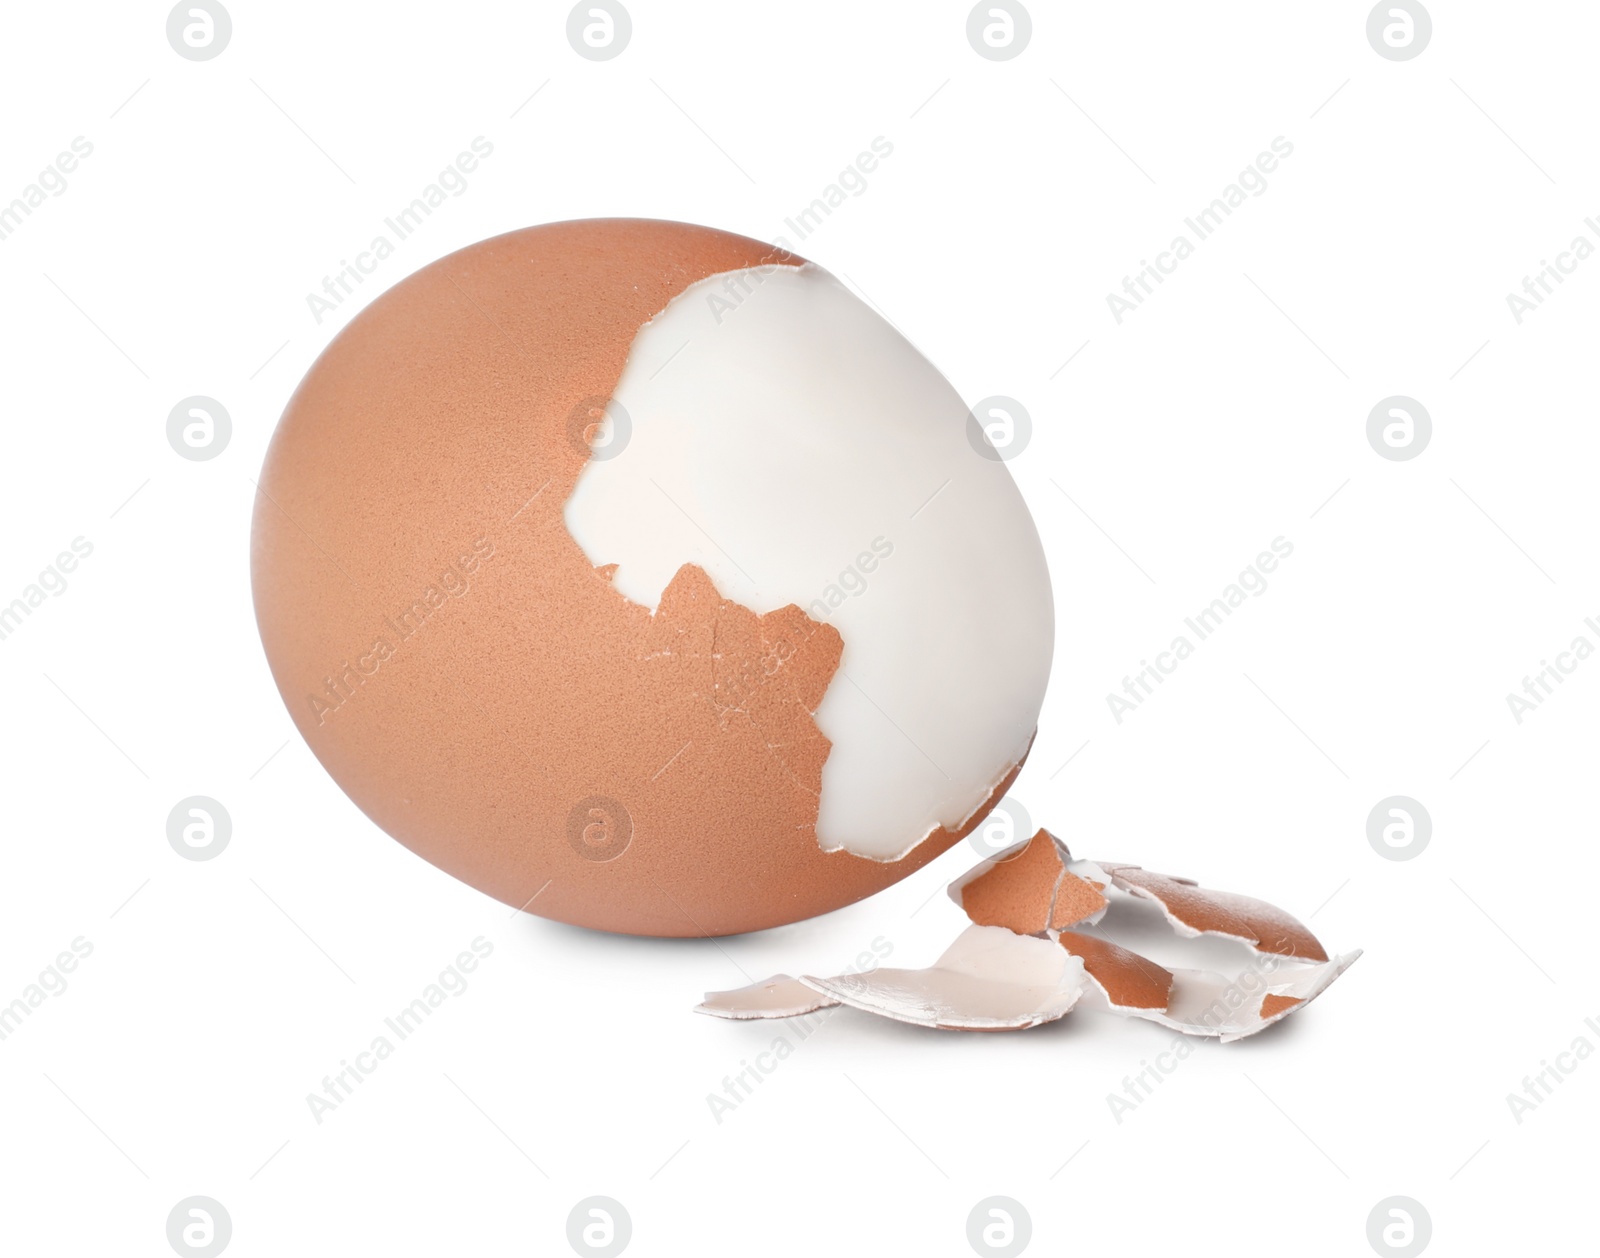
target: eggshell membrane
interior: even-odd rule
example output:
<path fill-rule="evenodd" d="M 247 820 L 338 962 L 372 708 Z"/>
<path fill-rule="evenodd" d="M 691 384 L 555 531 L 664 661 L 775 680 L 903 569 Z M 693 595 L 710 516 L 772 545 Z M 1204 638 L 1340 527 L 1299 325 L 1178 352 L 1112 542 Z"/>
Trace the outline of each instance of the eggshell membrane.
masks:
<path fill-rule="evenodd" d="M 736 1020 L 797 1017 L 836 1007 L 840 1002 L 809 987 L 792 976 L 780 974 L 739 989 L 706 993 L 704 1001 L 696 1010 L 713 1016 Z"/>
<path fill-rule="evenodd" d="M 929 968 L 913 970 L 882 967 L 868 972 L 823 978 L 802 974 L 801 983 L 842 1004 L 909 1024 L 944 1030 L 989 1031 L 1020 1030 L 1064 1017 L 1084 994 L 1087 982 L 1082 960 L 1061 952 L 1050 942 L 1001 927 L 976 925 L 969 926 Z"/>
<path fill-rule="evenodd" d="M 916 871 L 975 827 L 1013 782 L 1021 759 L 960 829 L 940 829 L 893 863 L 820 850 L 815 831 L 821 765 L 829 748 L 810 716 L 838 665 L 839 635 L 791 606 L 760 616 L 722 598 L 697 566 L 682 567 L 656 615 L 624 598 L 567 534 L 561 509 L 590 453 L 573 427 L 586 402 L 610 397 L 639 328 L 689 285 L 723 271 L 804 261 L 767 244 L 710 229 L 645 220 L 591 220 L 527 229 L 479 243 L 425 267 L 375 300 L 334 339 L 292 397 L 266 456 L 254 518 L 252 570 L 258 623 L 272 672 L 297 727 L 331 776 L 373 821 L 420 856 L 498 900 L 555 919 L 626 934 L 723 935 L 792 922 L 854 902 Z M 594 801 L 621 851 L 578 843 L 586 802 Z"/>

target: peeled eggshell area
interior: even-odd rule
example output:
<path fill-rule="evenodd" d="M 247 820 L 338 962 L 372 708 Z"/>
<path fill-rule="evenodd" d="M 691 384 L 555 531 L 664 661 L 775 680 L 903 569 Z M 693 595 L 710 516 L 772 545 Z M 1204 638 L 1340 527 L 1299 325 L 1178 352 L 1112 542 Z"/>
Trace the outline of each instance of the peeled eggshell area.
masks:
<path fill-rule="evenodd" d="M 616 456 L 593 459 L 580 476 L 563 513 L 568 531 L 596 567 L 615 565 L 612 585 L 632 602 L 652 608 L 684 563 L 703 570 L 723 596 L 762 614 L 791 604 L 838 631 L 845 645 L 839 672 L 815 709 L 816 726 L 832 746 L 822 770 L 816 837 L 822 847 L 880 860 L 896 860 L 938 828 L 957 828 L 973 814 L 1029 748 L 1050 666 L 1054 618 L 1043 550 L 1024 503 L 1003 463 L 979 457 L 968 441 L 967 408 L 950 384 L 887 322 L 820 266 L 748 268 L 691 284 L 640 330 L 612 396 L 630 431 Z"/>

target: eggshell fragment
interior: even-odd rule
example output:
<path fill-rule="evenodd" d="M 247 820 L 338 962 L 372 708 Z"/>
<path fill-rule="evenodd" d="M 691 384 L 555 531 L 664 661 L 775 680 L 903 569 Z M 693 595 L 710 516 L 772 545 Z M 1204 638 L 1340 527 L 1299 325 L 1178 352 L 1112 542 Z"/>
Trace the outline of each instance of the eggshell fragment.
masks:
<path fill-rule="evenodd" d="M 822 978 L 802 976 L 803 984 L 846 1005 L 915 1025 L 944 1029 L 992 1031 L 1022 1029 L 1061 1018 L 1072 1008 L 1087 988 L 1083 962 L 1052 943 L 996 926 L 969 926 L 931 967 L 921 970 L 880 968 L 869 973 Z"/>
<path fill-rule="evenodd" d="M 1108 904 L 1102 887 L 1085 880 L 1070 870 L 1064 870 L 1058 883 L 1049 921 L 1051 929 L 1061 929 L 1078 923 L 1098 921 Z"/>
<path fill-rule="evenodd" d="M 1114 1002 L 1108 994 L 1102 1003 L 1111 1011 L 1150 1020 L 1185 1034 L 1217 1038 L 1226 1043 L 1255 1034 L 1311 1002 L 1362 954 L 1357 950 L 1330 961 L 1308 929 L 1283 910 L 1256 899 L 1202 889 L 1193 880 L 1156 874 L 1125 862 L 1072 862 L 1082 873 L 1090 864 L 1106 873 L 1118 894 L 1153 901 L 1177 936 L 1192 940 L 1211 934 L 1243 944 L 1255 959 L 1228 974 L 1210 969 L 1173 968 L 1170 972 L 1171 984 L 1165 1007 Z M 1116 973 L 1126 981 L 1133 960 L 1154 967 L 1146 958 L 1093 936 L 1079 936 L 1091 942 L 1085 948 L 1117 949 L 1121 965 Z M 1107 915 L 1113 921 L 1118 901 L 1114 899 Z M 1062 946 L 1074 947 L 1063 931 Z"/>
<path fill-rule="evenodd" d="M 1030 839 L 986 860 L 950 885 L 949 893 L 976 922 L 927 970 L 885 970 L 828 979 L 779 977 L 735 991 L 709 994 L 700 1011 L 727 1017 L 787 1017 L 842 1003 L 912 1024 L 953 1029 L 1018 1029 L 1059 1018 L 1076 1005 L 1151 1021 L 1180 1033 L 1228 1042 L 1252 1036 L 1309 1004 L 1361 955 L 1359 950 L 1329 960 L 1309 930 L 1285 912 L 1256 899 L 1202 889 L 1191 880 L 1152 873 L 1132 864 L 1075 860 L 1064 844 L 1043 828 Z M 1223 969 L 1168 968 L 1100 934 L 1061 929 L 1057 922 L 1091 924 L 1128 914 L 1166 923 L 1181 940 L 1197 941 L 1210 934 L 1230 941 L 1224 945 L 1184 944 L 1184 951 L 1221 955 L 1242 944 L 1241 964 Z M 1136 909 L 1134 899 L 1153 902 L 1161 914 Z M 1047 960 L 1052 952 L 1070 963 L 1065 972 Z"/>
<path fill-rule="evenodd" d="M 728 991 L 708 992 L 696 1011 L 721 1018 L 743 1020 L 794 1017 L 837 1006 L 839 1002 L 786 974 L 778 974 L 766 980 Z"/>
<path fill-rule="evenodd" d="M 1235 894 L 1204 889 L 1192 882 L 1149 871 L 1133 865 L 1105 864 L 1115 885 L 1131 894 L 1156 901 L 1177 933 L 1189 937 L 1211 934 L 1237 939 L 1259 952 L 1321 962 L 1330 959 L 1321 944 L 1305 926 L 1283 910 L 1259 900 Z"/>
<path fill-rule="evenodd" d="M 1172 996 L 1165 1012 L 1150 1011 L 1133 1013 L 1185 1034 L 1218 1038 L 1225 1044 L 1254 1035 L 1309 1004 L 1332 984 L 1362 953 L 1357 950 L 1316 965 L 1287 965 L 1271 975 L 1246 971 L 1231 978 L 1212 971 L 1175 970 Z M 1263 985 L 1266 990 L 1258 1005 L 1251 998 Z"/>
<path fill-rule="evenodd" d="M 1083 962 L 1088 976 L 1109 1010 L 1167 1010 L 1174 979 L 1173 973 L 1139 954 L 1103 939 L 1077 932 L 1063 931 L 1058 938 L 1060 945 Z"/>
<path fill-rule="evenodd" d="M 976 925 L 1001 926 L 1021 934 L 1036 934 L 1095 918 L 1108 904 L 1100 888 L 1067 869 L 1071 854 L 1055 836 L 1041 827 L 1033 837 L 992 857 L 949 886 L 950 895 Z"/>

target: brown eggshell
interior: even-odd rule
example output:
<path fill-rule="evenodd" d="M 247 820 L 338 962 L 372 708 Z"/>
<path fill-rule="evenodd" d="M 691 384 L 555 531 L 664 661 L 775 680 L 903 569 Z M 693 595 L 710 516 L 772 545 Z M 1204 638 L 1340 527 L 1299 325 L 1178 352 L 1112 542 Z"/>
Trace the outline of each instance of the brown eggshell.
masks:
<path fill-rule="evenodd" d="M 1325 949 L 1308 928 L 1284 910 L 1254 898 L 1202 888 L 1190 880 L 1171 877 L 1135 866 L 1102 863 L 1118 887 L 1135 895 L 1157 902 L 1172 923 L 1196 934 L 1216 934 L 1238 939 L 1261 952 L 1320 962 L 1329 961 Z"/>
<path fill-rule="evenodd" d="M 1087 974 L 1102 990 L 1110 1007 L 1114 1009 L 1150 1009 L 1163 1011 L 1167 1008 L 1173 984 L 1173 974 L 1149 959 L 1104 939 L 1078 932 L 1062 931 L 1057 940 L 1064 949 L 1083 960 Z"/>
<path fill-rule="evenodd" d="M 1015 778 L 1015 767 L 961 831 L 937 830 L 895 863 L 821 851 L 815 831 L 821 770 L 830 747 L 811 717 L 839 662 L 840 636 L 792 606 L 761 616 L 721 598 L 700 568 L 684 566 L 655 614 L 625 599 L 568 535 L 561 511 L 589 455 L 585 433 L 614 389 L 637 331 L 689 285 L 721 271 L 803 261 L 769 245 L 709 229 L 643 220 L 593 220 L 526 229 L 474 245 L 426 267 L 375 300 L 334 339 L 289 402 L 262 468 L 253 529 L 253 586 L 260 631 L 273 674 L 296 725 L 331 776 L 376 824 L 433 864 L 508 904 L 566 921 L 626 934 L 721 935 L 792 922 L 854 902 L 914 872 L 974 827 Z"/>
<path fill-rule="evenodd" d="M 1098 914 L 1108 904 L 1100 888 L 1066 869 L 1065 861 L 1071 857 L 1065 846 L 1048 831 L 1041 827 L 1032 838 L 980 866 L 978 872 L 952 884 L 952 895 L 976 925 L 1002 926 L 1020 934 L 1033 934 L 1074 924 Z"/>

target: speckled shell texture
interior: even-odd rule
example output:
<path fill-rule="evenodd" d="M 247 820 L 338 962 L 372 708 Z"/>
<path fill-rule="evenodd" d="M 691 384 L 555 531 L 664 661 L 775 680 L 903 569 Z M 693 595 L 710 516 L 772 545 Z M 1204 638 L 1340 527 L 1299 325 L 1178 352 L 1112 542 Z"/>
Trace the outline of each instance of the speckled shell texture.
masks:
<path fill-rule="evenodd" d="M 723 599 L 698 567 L 681 568 L 655 614 L 625 599 L 566 532 L 561 511 L 589 455 L 584 427 L 613 391 L 637 331 L 690 284 L 723 271 L 802 261 L 769 245 L 710 229 L 644 220 L 592 220 L 530 228 L 476 244 L 426 267 L 374 301 L 328 346 L 291 399 L 267 454 L 253 524 L 253 586 L 260 631 L 275 680 L 302 735 L 336 782 L 377 825 L 434 865 L 507 904 L 562 921 L 615 932 L 667 936 L 723 935 L 789 923 L 852 903 L 912 873 L 966 833 L 939 830 L 896 863 L 821 851 L 814 829 L 822 764 L 830 748 L 811 718 L 840 658 L 839 634 L 792 607 L 761 616 Z"/>

